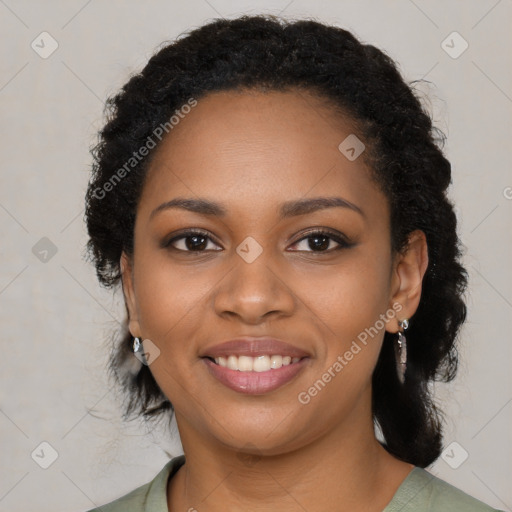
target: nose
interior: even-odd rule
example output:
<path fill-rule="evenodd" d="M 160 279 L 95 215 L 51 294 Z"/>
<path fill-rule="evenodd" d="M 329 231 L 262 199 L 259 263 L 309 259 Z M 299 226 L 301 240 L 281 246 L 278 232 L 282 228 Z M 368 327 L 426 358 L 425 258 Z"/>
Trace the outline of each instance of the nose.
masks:
<path fill-rule="evenodd" d="M 264 250 L 257 259 L 251 262 L 246 261 L 235 252 L 232 258 L 232 269 L 219 283 L 217 291 L 214 295 L 214 305 L 217 315 L 225 317 L 236 317 L 243 323 L 254 325 L 267 321 L 271 318 L 292 315 L 297 303 L 293 290 L 287 281 L 286 277 L 268 251 Z"/>

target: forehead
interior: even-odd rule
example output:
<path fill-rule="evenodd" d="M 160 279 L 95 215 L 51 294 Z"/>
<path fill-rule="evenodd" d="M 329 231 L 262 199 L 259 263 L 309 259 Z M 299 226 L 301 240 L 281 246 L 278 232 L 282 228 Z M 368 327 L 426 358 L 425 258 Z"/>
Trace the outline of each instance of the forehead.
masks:
<path fill-rule="evenodd" d="M 226 91 L 211 93 L 199 99 L 197 105 L 187 113 L 162 141 L 156 152 L 150 166 L 143 196 L 152 202 L 163 201 L 179 196 L 221 197 L 240 206 L 257 203 L 262 207 L 288 198 L 339 193 L 354 203 L 365 201 L 365 194 L 378 192 L 372 180 L 363 155 L 351 161 L 338 147 L 348 138 L 356 136 L 353 122 L 324 100 L 305 91 L 296 90 L 263 92 L 252 91 Z"/>
<path fill-rule="evenodd" d="M 294 155 L 312 158 L 319 158 L 319 154 L 328 148 L 337 150 L 342 135 L 349 135 L 355 132 L 354 124 L 350 118 L 339 113 L 332 103 L 305 90 L 293 89 L 286 91 L 273 91 L 264 92 L 248 89 L 213 92 L 198 100 L 197 106 L 179 120 L 157 151 L 156 159 L 162 157 L 167 160 L 175 156 L 184 157 L 183 153 L 194 147 L 195 151 L 186 157 L 188 161 L 193 161 L 194 156 L 199 156 L 203 153 L 228 153 L 232 151 L 267 147 L 273 151 L 276 158 L 280 155 L 286 156 L 288 150 L 292 150 Z"/>

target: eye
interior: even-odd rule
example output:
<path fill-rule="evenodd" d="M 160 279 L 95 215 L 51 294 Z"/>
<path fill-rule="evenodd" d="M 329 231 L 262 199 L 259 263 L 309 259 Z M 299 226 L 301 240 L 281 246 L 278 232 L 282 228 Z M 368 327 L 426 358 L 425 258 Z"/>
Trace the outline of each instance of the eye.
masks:
<path fill-rule="evenodd" d="M 349 247 L 353 245 L 346 240 L 343 235 L 324 229 L 316 230 L 309 232 L 299 240 L 294 243 L 292 247 L 302 244 L 307 246 L 307 248 L 295 249 L 301 252 L 329 253 L 338 250 Z M 178 251 L 192 253 L 197 253 L 209 251 L 209 250 L 218 251 L 223 250 L 220 248 L 215 249 L 211 246 L 218 246 L 212 239 L 208 232 L 198 229 L 193 230 L 187 230 L 175 236 L 161 245 L 166 248 L 171 248 Z M 338 246 L 332 247 L 333 242 Z"/>
<path fill-rule="evenodd" d="M 328 230 L 321 229 L 319 230 L 311 231 L 298 241 L 293 244 L 294 246 L 302 243 L 312 250 L 302 249 L 297 249 L 301 251 L 323 253 L 328 253 L 349 247 L 354 244 L 349 243 L 341 234 L 334 233 Z M 333 241 L 339 246 L 332 248 L 331 245 Z"/>
<path fill-rule="evenodd" d="M 173 249 L 184 252 L 204 252 L 207 250 L 213 250 L 208 248 L 209 242 L 214 245 L 215 245 L 207 232 L 200 230 L 187 230 L 169 240 L 163 244 L 164 247 Z M 221 249 L 212 249 L 215 250 L 223 250 Z"/>

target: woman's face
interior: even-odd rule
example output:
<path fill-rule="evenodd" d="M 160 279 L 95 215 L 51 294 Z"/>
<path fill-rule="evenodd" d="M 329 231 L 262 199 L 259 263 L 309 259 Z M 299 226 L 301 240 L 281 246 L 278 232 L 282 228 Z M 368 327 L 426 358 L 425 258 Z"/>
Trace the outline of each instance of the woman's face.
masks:
<path fill-rule="evenodd" d="M 348 432 L 371 424 L 371 377 L 386 329 L 396 333 L 396 320 L 409 315 L 400 312 L 400 275 L 390 245 L 389 207 L 386 198 L 371 179 L 360 152 L 349 121 L 336 117 L 313 96 L 302 92 L 217 92 L 204 97 L 164 139 L 151 164 L 137 211 L 133 260 L 122 257 L 124 288 L 130 312 L 131 334 L 144 338 L 146 350 L 158 354 L 149 365 L 154 377 L 175 408 L 182 439 L 195 434 L 204 442 L 268 454 L 282 453 L 304 445 L 329 432 Z M 326 207 L 318 198 L 336 199 L 339 204 Z M 178 198 L 190 207 L 164 205 Z M 262 338 L 274 338 L 288 345 L 273 344 Z M 196 208 L 201 200 L 216 206 Z M 239 365 L 245 372 L 221 365 Z M 235 338 L 242 342 L 222 346 Z M 202 231 L 187 236 L 184 230 Z"/>

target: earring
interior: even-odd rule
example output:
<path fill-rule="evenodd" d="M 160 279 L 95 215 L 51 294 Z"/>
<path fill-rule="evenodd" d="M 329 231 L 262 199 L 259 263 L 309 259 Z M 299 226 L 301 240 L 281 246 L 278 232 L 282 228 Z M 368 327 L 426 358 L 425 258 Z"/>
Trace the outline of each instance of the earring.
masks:
<path fill-rule="evenodd" d="M 405 380 L 405 375 L 407 363 L 407 351 L 406 338 L 403 332 L 409 327 L 409 323 L 408 319 L 398 321 L 399 328 L 401 329 L 398 333 L 397 342 L 395 346 L 395 353 L 397 368 L 397 372 L 399 380 L 403 384 Z"/>
<path fill-rule="evenodd" d="M 133 343 L 133 349 L 134 355 L 144 364 L 148 364 L 146 363 L 145 362 L 145 355 L 143 345 L 141 340 L 139 337 L 135 337 Z"/>

